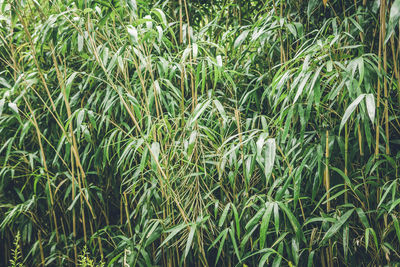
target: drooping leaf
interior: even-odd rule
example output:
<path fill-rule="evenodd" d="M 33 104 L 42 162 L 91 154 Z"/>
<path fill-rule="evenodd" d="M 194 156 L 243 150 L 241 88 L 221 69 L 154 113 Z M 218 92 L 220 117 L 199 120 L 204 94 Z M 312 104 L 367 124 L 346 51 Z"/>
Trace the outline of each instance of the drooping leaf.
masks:
<path fill-rule="evenodd" d="M 365 96 L 365 94 L 361 94 L 348 106 L 342 118 L 340 125 L 340 130 L 342 129 L 344 125 L 347 121 L 358 105 L 363 99 Z"/>
<path fill-rule="evenodd" d="M 266 209 L 262 218 L 261 226 L 260 231 L 260 247 L 263 248 L 264 248 L 266 239 L 267 233 L 268 228 L 270 219 L 272 214 L 273 205 L 270 203 L 266 203 Z"/>
<path fill-rule="evenodd" d="M 329 239 L 339 231 L 343 224 L 347 222 L 347 221 L 354 211 L 354 209 L 350 209 L 341 216 L 329 229 L 325 234 L 322 240 L 323 241 L 325 241 Z"/>
<path fill-rule="evenodd" d="M 249 30 L 246 30 L 242 32 L 235 41 L 234 46 L 234 48 L 236 48 L 242 44 L 244 40 L 247 36 L 249 32 Z"/>
<path fill-rule="evenodd" d="M 184 253 L 184 259 L 186 258 L 190 250 L 196 230 L 196 224 L 193 224 L 190 228 L 190 230 L 186 244 L 186 245 Z"/>
<path fill-rule="evenodd" d="M 274 138 L 269 138 L 265 143 L 265 152 L 264 157 L 265 155 L 264 164 L 264 169 L 266 180 L 266 185 L 268 185 L 268 182 L 272 172 L 275 160 L 276 150 L 276 143 Z"/>
<path fill-rule="evenodd" d="M 366 102 L 366 104 L 368 115 L 373 125 L 374 122 L 375 114 L 375 103 L 374 96 L 371 94 L 366 94 L 365 98 Z"/>
<path fill-rule="evenodd" d="M 390 11 L 389 21 L 387 25 L 387 31 L 385 39 L 385 44 L 386 44 L 394 32 L 396 26 L 399 26 L 400 16 L 400 0 L 395 0 L 392 5 Z"/>

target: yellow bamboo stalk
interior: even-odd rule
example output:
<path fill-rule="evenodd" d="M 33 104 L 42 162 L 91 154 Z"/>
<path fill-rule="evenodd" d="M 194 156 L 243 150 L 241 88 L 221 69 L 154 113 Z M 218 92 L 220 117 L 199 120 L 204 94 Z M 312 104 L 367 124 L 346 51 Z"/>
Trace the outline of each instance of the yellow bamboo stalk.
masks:
<path fill-rule="evenodd" d="M 59 237 L 58 226 L 56 217 L 55 212 L 55 208 L 52 190 L 51 185 L 48 168 L 47 166 L 45 153 L 44 152 L 44 148 L 42 144 L 41 133 L 34 113 L 29 103 L 23 95 L 23 98 L 28 108 L 32 118 L 31 121 L 35 127 L 39 145 L 40 153 L 47 180 L 47 186 L 49 191 L 50 201 L 51 206 L 50 207 L 50 214 L 52 214 L 55 229 L 56 233 L 56 239 L 58 243 L 59 241 Z"/>
<path fill-rule="evenodd" d="M 133 234 L 131 224 L 128 208 L 128 203 L 127 199 L 126 192 L 123 193 L 124 199 L 124 201 L 125 211 L 127 219 L 129 230 L 131 237 L 133 237 Z"/>
<path fill-rule="evenodd" d="M 377 86 L 376 107 L 376 130 L 375 151 L 375 159 L 378 159 L 379 151 L 379 139 L 380 129 L 379 118 L 380 100 L 381 88 L 380 79 L 378 78 Z M 382 48 L 382 44 L 384 36 L 382 36 L 382 28 L 385 28 L 385 22 L 382 18 L 385 11 L 384 8 L 384 3 L 381 3 L 380 10 L 380 25 L 379 36 L 378 57 L 378 71 L 381 72 L 381 60 L 380 60 L 382 53 L 381 54 Z"/>
<path fill-rule="evenodd" d="M 384 93 L 384 99 L 385 97 L 384 106 L 385 128 L 386 143 L 385 144 L 385 152 L 388 156 L 390 153 L 389 144 L 390 140 L 389 129 L 388 106 L 388 92 L 386 75 L 387 71 L 387 52 L 386 45 L 382 45 L 383 53 L 383 63 L 384 75 L 383 79 Z M 381 27 L 382 34 L 382 38 L 385 38 L 386 36 L 386 0 L 383 0 L 381 5 L 384 6 L 384 11 L 382 15 L 382 29 Z"/>
<path fill-rule="evenodd" d="M 192 101 L 192 112 L 197 104 L 197 93 L 195 89 L 194 79 L 193 72 L 193 67 L 192 62 L 193 60 L 192 55 L 193 51 L 191 42 L 190 33 L 190 23 L 189 14 L 187 6 L 187 2 L 188 1 L 184 0 L 185 16 L 186 14 L 187 26 L 188 28 L 187 33 L 188 43 L 191 50 L 189 54 L 190 75 L 191 79 L 191 83 Z"/>
<path fill-rule="evenodd" d="M 40 251 L 41 260 L 41 264 L 39 265 L 45 266 L 45 261 L 43 247 L 42 245 L 41 232 L 42 231 L 38 230 L 38 239 Z"/>
<path fill-rule="evenodd" d="M 327 212 L 329 212 L 331 208 L 330 202 L 329 197 L 330 199 L 330 191 L 329 193 L 330 188 L 330 184 L 329 169 L 329 132 L 330 131 L 326 130 L 326 140 L 325 159 L 325 184 L 327 195 Z"/>
<path fill-rule="evenodd" d="M 347 177 L 348 175 L 348 136 L 349 138 L 348 129 L 348 124 L 346 121 L 345 126 L 345 168 L 344 172 Z M 345 183 L 345 203 L 349 202 L 348 201 L 347 183 L 346 181 Z M 360 154 L 361 152 L 361 145 L 360 147 Z"/>

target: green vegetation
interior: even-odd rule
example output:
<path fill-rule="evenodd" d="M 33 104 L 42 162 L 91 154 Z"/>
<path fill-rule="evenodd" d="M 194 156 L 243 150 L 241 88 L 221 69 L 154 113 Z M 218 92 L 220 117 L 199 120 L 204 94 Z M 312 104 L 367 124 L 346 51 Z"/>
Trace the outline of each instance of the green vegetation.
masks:
<path fill-rule="evenodd" d="M 12 257 L 10 260 L 10 266 L 13 267 L 19 267 L 23 266 L 21 262 L 21 255 L 19 241 L 20 243 L 20 232 L 17 232 L 14 242 L 14 247 L 11 252 L 12 253 Z"/>
<path fill-rule="evenodd" d="M 0 265 L 25 266 L 335 266 L 395 265 L 400 262 L 400 193 L 399 189 L 400 143 L 400 0 L 172 0 L 168 1 L 132 0 L 0 0 L 0 256 Z"/>

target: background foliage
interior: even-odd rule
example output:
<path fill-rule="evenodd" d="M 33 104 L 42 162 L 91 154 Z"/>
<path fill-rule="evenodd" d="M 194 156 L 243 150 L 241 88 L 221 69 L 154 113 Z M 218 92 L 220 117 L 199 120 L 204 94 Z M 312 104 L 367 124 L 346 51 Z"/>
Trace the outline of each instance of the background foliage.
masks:
<path fill-rule="evenodd" d="M 215 266 L 331 266 L 346 265 L 355 266 L 392 264 L 400 261 L 399 191 L 400 137 L 399 109 L 400 95 L 399 36 L 400 0 L 312 0 L 308 1 L 276 0 L 181 0 L 177 1 L 105 0 L 2 0 L 0 5 L 0 234 L 1 264 L 63 266 Z"/>

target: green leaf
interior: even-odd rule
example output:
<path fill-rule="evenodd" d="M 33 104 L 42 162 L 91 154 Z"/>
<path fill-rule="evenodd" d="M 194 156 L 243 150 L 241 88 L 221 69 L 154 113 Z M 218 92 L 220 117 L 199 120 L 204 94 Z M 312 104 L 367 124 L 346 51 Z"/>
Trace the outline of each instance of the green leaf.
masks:
<path fill-rule="evenodd" d="M 271 255 L 275 253 L 273 251 L 269 251 L 264 254 L 259 262 L 258 266 L 261 267 L 263 267 L 268 260 Z"/>
<path fill-rule="evenodd" d="M 235 253 L 240 263 L 241 260 L 238 247 L 237 244 L 234 234 L 234 231 L 231 229 L 229 229 L 229 233 L 231 238 L 232 244 L 234 248 Z"/>
<path fill-rule="evenodd" d="M 296 29 L 294 25 L 290 23 L 287 23 L 286 26 L 287 28 L 294 37 L 295 38 L 297 38 L 297 33 Z"/>
<path fill-rule="evenodd" d="M 160 144 L 157 142 L 153 142 L 151 146 L 152 157 L 151 158 L 151 163 L 153 170 L 157 171 L 157 163 L 159 158 L 160 150 Z"/>
<path fill-rule="evenodd" d="M 292 246 L 291 246 L 293 258 L 295 265 L 296 266 L 298 266 L 300 254 L 299 256 L 299 245 L 296 239 L 294 238 L 292 238 Z"/>
<path fill-rule="evenodd" d="M 222 216 L 220 218 L 218 225 L 218 227 L 222 227 L 223 224 L 226 218 L 230 207 L 230 203 L 228 203 L 225 207 L 223 211 Z"/>
<path fill-rule="evenodd" d="M 276 143 L 274 138 L 269 138 L 265 143 L 265 150 L 264 169 L 266 180 L 266 186 L 268 186 L 270 176 L 271 176 L 275 159 L 276 151 Z"/>
<path fill-rule="evenodd" d="M 65 89 L 65 94 L 67 98 L 67 100 L 69 99 L 71 87 L 72 87 L 73 81 L 78 73 L 76 72 L 75 72 L 71 74 L 67 80 L 65 86 L 66 84 Z"/>
<path fill-rule="evenodd" d="M 84 109 L 81 109 L 78 114 L 77 117 L 77 129 L 79 130 L 81 127 L 82 123 L 84 119 L 85 111 Z"/>
<path fill-rule="evenodd" d="M 344 227 L 343 236 L 343 246 L 345 262 L 347 262 L 347 259 L 349 247 L 349 226 L 347 223 Z"/>
<path fill-rule="evenodd" d="M 164 27 L 167 27 L 168 26 L 166 16 L 164 12 L 160 9 L 158 8 L 156 8 L 152 10 L 160 19 Z"/>
<path fill-rule="evenodd" d="M 366 102 L 366 104 L 368 115 L 373 125 L 374 122 L 375 114 L 375 105 L 374 96 L 371 94 L 366 94 L 365 98 Z"/>
<path fill-rule="evenodd" d="M 311 15 L 318 4 L 322 2 L 319 0 L 310 0 L 309 2 L 308 0 L 307 13 L 308 18 L 310 18 Z"/>
<path fill-rule="evenodd" d="M 226 239 L 229 229 L 230 228 L 227 228 L 223 231 L 222 231 L 216 239 L 211 245 L 209 249 L 210 250 L 221 238 L 221 242 L 219 246 L 217 256 L 215 262 L 215 267 L 217 264 L 220 256 Z"/>
<path fill-rule="evenodd" d="M 81 193 L 80 193 L 76 195 L 73 201 L 70 206 L 69 206 L 67 210 L 71 211 L 75 205 L 80 196 Z"/>
<path fill-rule="evenodd" d="M 299 85 L 297 92 L 293 101 L 293 104 L 296 103 L 296 102 L 302 93 L 305 86 L 308 80 L 312 73 L 313 72 L 309 72 L 303 79 Z"/>
<path fill-rule="evenodd" d="M 190 157 L 193 151 L 194 145 L 195 145 L 195 141 L 197 136 L 197 132 L 195 129 L 191 134 L 189 138 L 188 145 L 188 156 Z"/>
<path fill-rule="evenodd" d="M 263 216 L 260 231 L 260 245 L 261 249 L 264 248 L 267 234 L 269 223 L 272 213 L 273 205 L 270 203 L 266 203 L 266 209 Z"/>
<path fill-rule="evenodd" d="M 234 44 L 234 48 L 236 48 L 242 44 L 244 40 L 247 36 L 249 32 L 249 30 L 246 30 L 242 32 L 235 41 Z"/>
<path fill-rule="evenodd" d="M 306 241 L 300 225 L 298 221 L 294 215 L 290 210 L 284 203 L 280 202 L 278 202 L 279 207 L 284 211 L 290 222 L 294 231 L 298 237 L 300 237 L 304 242 Z"/>
<path fill-rule="evenodd" d="M 165 232 L 171 232 L 168 236 L 161 244 L 159 247 L 161 248 L 162 247 L 169 241 L 177 234 L 183 229 L 189 225 L 187 224 L 183 224 L 179 225 Z"/>
<path fill-rule="evenodd" d="M 277 203 L 273 203 L 274 207 L 274 217 L 275 231 L 278 236 L 280 223 L 279 214 L 279 210 L 278 205 Z"/>
<path fill-rule="evenodd" d="M 218 100 L 213 100 L 213 102 L 218 111 L 223 119 L 226 120 L 227 118 L 227 116 L 223 106 L 222 105 Z"/>
<path fill-rule="evenodd" d="M 117 57 L 118 65 L 119 67 L 121 72 L 125 71 L 124 70 L 124 65 L 123 60 L 121 56 L 119 56 Z"/>
<path fill-rule="evenodd" d="M 398 199 L 392 203 L 389 210 L 388 209 L 388 213 L 392 213 L 390 212 L 400 204 L 400 198 Z"/>
<path fill-rule="evenodd" d="M 268 134 L 265 133 L 261 133 L 256 143 L 257 153 L 257 157 L 260 158 L 261 156 L 262 147 L 263 147 L 266 135 Z"/>
<path fill-rule="evenodd" d="M 366 251 L 368 250 L 369 240 L 369 235 L 371 232 L 374 240 L 374 242 L 376 249 L 380 249 L 378 247 L 378 241 L 375 231 L 371 228 L 367 228 L 365 231 L 365 243 Z"/>
<path fill-rule="evenodd" d="M 348 219 L 352 214 L 354 210 L 353 208 L 342 215 L 331 227 L 326 233 L 323 238 L 322 241 L 329 239 L 338 232 L 341 227 Z"/>
<path fill-rule="evenodd" d="M 186 258 L 189 252 L 191 245 L 193 241 L 194 236 L 196 229 L 196 224 L 193 224 L 190 229 L 190 230 L 186 244 L 185 250 L 184 253 L 184 258 Z"/>
<path fill-rule="evenodd" d="M 3 110 L 5 102 L 5 99 L 1 99 L 0 102 L 0 117 L 1 117 Z"/>
<path fill-rule="evenodd" d="M 241 234 L 240 229 L 240 220 L 237 209 L 236 209 L 235 205 L 231 204 L 234 216 L 236 228 L 236 231 L 238 239 L 240 239 Z"/>
<path fill-rule="evenodd" d="M 264 214 L 265 208 L 260 208 L 258 211 L 250 220 L 246 225 L 245 228 L 247 230 L 251 228 L 256 224 L 257 224 L 263 215 Z"/>
<path fill-rule="evenodd" d="M 211 102 L 211 100 L 207 100 L 206 102 L 198 104 L 194 111 L 193 112 L 194 117 L 190 120 L 189 125 L 191 125 L 191 127 L 204 112 Z"/>
<path fill-rule="evenodd" d="M 311 251 L 311 253 L 309 255 L 307 263 L 307 266 L 310 267 L 314 266 L 313 261 L 314 256 L 315 252 L 316 251 Z"/>
<path fill-rule="evenodd" d="M 343 178 L 345 182 L 349 187 L 352 191 L 354 191 L 354 187 L 347 175 L 341 170 L 337 168 L 330 166 L 330 170 L 331 169 L 335 171 Z"/>
<path fill-rule="evenodd" d="M 254 225 L 254 226 L 251 231 L 248 232 L 243 238 L 240 244 L 241 251 L 243 252 L 246 245 L 248 241 L 252 236 L 253 232 L 257 229 L 258 225 Z"/>
<path fill-rule="evenodd" d="M 14 113 L 18 115 L 19 113 L 19 112 L 18 108 L 16 104 L 12 102 L 8 103 L 9 108 L 11 108 L 11 109 Z"/>
<path fill-rule="evenodd" d="M 362 100 L 365 96 L 365 94 L 361 94 L 352 102 L 346 110 L 341 121 L 340 126 L 340 132 L 344 125 L 347 121 L 358 105 Z"/>
<path fill-rule="evenodd" d="M 369 228 L 370 227 L 367 216 L 365 215 L 364 211 L 360 208 L 356 208 L 356 211 L 360 219 L 360 220 L 364 226 L 365 228 Z"/>
<path fill-rule="evenodd" d="M 385 45 L 391 36 L 394 32 L 396 25 L 400 24 L 399 23 L 400 17 L 400 0 L 395 0 L 392 5 L 390 11 L 390 15 L 388 24 L 387 28 L 387 32 L 385 40 Z"/>
<path fill-rule="evenodd" d="M 391 218 L 392 217 L 395 230 L 396 234 L 397 237 L 399 242 L 400 242 L 400 229 L 399 222 L 396 216 L 397 215 L 391 214 Z"/>
<path fill-rule="evenodd" d="M 78 43 L 78 52 L 81 52 L 83 49 L 83 40 L 84 42 L 83 37 L 81 34 L 78 34 L 78 39 L 77 37 L 78 41 L 77 39 Z"/>

